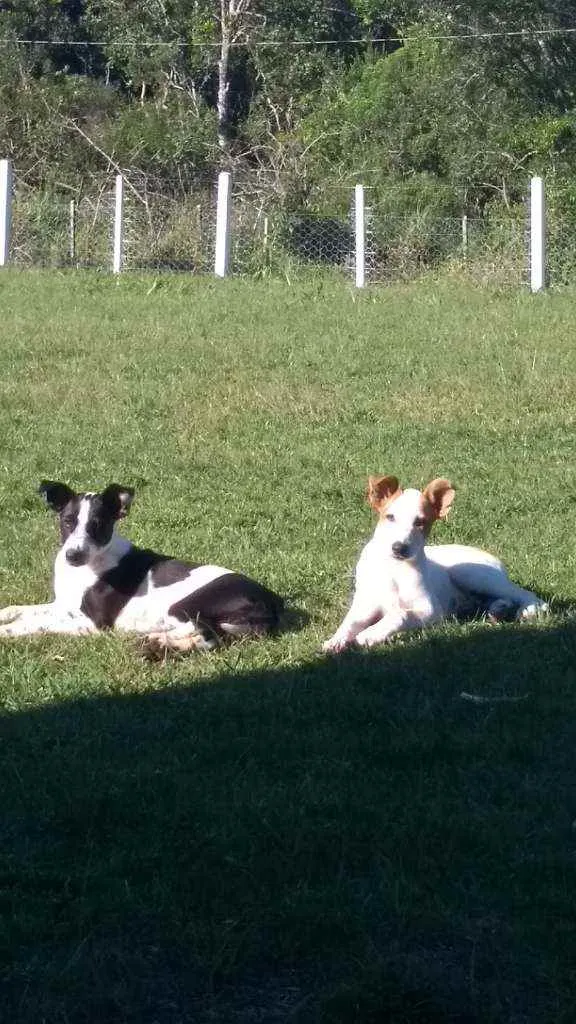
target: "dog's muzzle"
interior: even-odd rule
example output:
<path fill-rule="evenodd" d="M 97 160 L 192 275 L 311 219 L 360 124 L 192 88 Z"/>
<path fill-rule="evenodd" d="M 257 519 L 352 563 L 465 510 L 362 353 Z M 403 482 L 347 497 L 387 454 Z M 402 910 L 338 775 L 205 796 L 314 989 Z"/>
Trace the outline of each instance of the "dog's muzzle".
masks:
<path fill-rule="evenodd" d="M 391 547 L 391 550 L 394 557 L 401 560 L 409 558 L 411 554 L 411 550 L 409 545 L 405 543 L 399 542 L 394 542 Z"/>
<path fill-rule="evenodd" d="M 88 552 L 81 548 L 71 548 L 66 551 L 65 556 L 68 563 L 75 567 L 83 566 L 88 560 Z"/>

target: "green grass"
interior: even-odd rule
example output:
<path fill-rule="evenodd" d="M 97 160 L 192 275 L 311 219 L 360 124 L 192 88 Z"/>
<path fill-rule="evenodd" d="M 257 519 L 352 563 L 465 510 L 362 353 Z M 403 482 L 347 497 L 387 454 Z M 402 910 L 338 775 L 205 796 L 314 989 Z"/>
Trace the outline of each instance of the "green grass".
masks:
<path fill-rule="evenodd" d="M 477 288 L 451 277 L 358 294 L 330 277 L 304 283 L 192 280 L 3 272 L 0 278 L 0 439 L 0 604 L 47 600 L 57 529 L 34 491 L 42 476 L 92 488 L 114 480 L 138 488 L 126 531 L 137 543 L 247 571 L 284 594 L 306 623 L 276 638 L 162 665 L 144 664 L 127 637 L 33 639 L 0 646 L 0 901 L 0 1016 L 27 1024 L 184 1024 L 300 1022 L 304 1024 L 568 1023 L 573 1020 L 576 858 L 575 721 L 576 631 L 569 607 L 576 601 L 575 478 L 576 359 L 573 292 L 536 296 Z M 362 496 L 368 472 L 393 472 L 412 486 L 448 474 L 457 490 L 454 512 L 435 538 L 482 544 L 503 557 L 516 580 L 554 598 L 550 621 L 532 626 L 448 625 L 404 638 L 379 652 L 324 659 L 318 649 L 346 609 L 354 560 L 373 523 Z"/>

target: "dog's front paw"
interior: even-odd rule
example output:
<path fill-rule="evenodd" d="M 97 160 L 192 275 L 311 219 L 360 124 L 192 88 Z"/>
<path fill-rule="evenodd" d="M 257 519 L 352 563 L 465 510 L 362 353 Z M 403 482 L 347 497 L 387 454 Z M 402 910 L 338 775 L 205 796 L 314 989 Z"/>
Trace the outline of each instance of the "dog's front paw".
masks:
<path fill-rule="evenodd" d="M 339 635 L 336 633 L 322 644 L 322 650 L 326 653 L 336 654 L 341 652 L 349 646 L 350 641 L 345 636 Z"/>
<path fill-rule="evenodd" d="M 388 638 L 369 634 L 365 635 L 359 634 L 356 638 L 356 644 L 362 648 L 369 648 L 384 644 Z"/>
<path fill-rule="evenodd" d="M 8 606 L 0 610 L 0 623 L 4 624 L 12 622 L 19 617 L 22 611 L 22 606 Z"/>
<path fill-rule="evenodd" d="M 513 602 L 505 599 L 495 599 L 489 606 L 486 613 L 489 621 L 496 624 L 511 621 L 516 617 L 517 607 Z"/>
<path fill-rule="evenodd" d="M 537 601 L 525 606 L 521 609 L 518 617 L 522 620 L 527 620 L 547 615 L 549 612 L 549 605 L 543 601 Z"/>
<path fill-rule="evenodd" d="M 26 630 L 22 628 L 22 624 L 17 617 L 16 619 L 8 623 L 0 625 L 0 638 L 7 637 L 12 637 L 26 635 Z"/>

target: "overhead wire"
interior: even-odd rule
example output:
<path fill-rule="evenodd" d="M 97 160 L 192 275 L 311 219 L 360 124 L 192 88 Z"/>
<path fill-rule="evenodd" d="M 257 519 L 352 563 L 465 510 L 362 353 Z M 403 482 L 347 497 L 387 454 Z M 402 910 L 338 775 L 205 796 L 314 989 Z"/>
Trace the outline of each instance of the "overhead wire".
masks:
<path fill-rule="evenodd" d="M 537 39 L 547 37 L 576 35 L 576 26 L 540 28 L 533 27 L 527 28 L 461 33 L 423 33 L 391 36 L 331 39 L 306 39 L 256 40 L 248 45 L 253 49 L 292 47 L 318 47 L 352 45 L 363 45 L 370 46 L 397 43 L 401 44 L 438 41 L 454 41 L 471 42 L 504 38 L 516 38 Z M 97 47 L 104 48 L 116 42 L 123 47 L 152 49 L 157 48 L 220 48 L 221 41 L 191 40 L 186 41 L 179 39 L 167 40 L 87 39 L 83 40 L 58 38 L 52 39 L 29 39 L 6 36 L 0 39 L 0 46 L 38 46 Z M 246 40 L 236 40 L 229 43 L 230 47 L 241 48 L 247 45 Z"/>

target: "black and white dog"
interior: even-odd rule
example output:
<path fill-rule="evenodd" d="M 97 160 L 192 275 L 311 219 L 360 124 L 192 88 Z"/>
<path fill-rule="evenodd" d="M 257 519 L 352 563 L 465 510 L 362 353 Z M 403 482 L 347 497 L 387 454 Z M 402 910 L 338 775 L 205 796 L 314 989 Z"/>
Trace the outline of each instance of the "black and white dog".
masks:
<path fill-rule="evenodd" d="M 242 575 L 218 566 L 188 563 L 135 546 L 115 532 L 115 523 L 127 514 L 134 496 L 133 489 L 112 484 L 100 493 L 77 493 L 62 482 L 42 481 L 40 491 L 47 503 L 59 516 L 61 544 L 54 566 L 54 601 L 48 604 L 9 607 L 0 611 L 0 638 L 47 633 L 82 635 L 110 628 L 146 635 L 152 649 L 209 649 L 223 636 L 261 636 L 277 628 L 283 607 L 282 599 L 260 584 Z"/>

